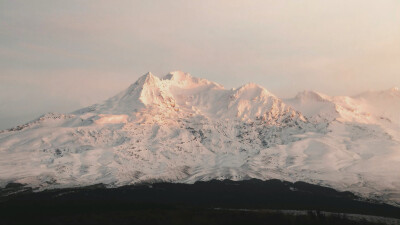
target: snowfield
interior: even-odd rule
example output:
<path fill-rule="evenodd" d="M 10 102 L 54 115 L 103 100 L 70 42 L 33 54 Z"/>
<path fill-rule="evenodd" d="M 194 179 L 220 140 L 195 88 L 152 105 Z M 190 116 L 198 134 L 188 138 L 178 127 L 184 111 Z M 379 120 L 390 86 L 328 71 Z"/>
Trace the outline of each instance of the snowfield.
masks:
<path fill-rule="evenodd" d="M 199 180 L 222 179 L 242 180 L 251 178 L 266 179 L 275 178 L 290 181 L 302 181 L 354 192 L 360 195 L 394 204 L 400 204 L 400 91 L 396 88 L 378 92 L 368 92 L 352 97 L 343 96 L 333 97 L 311 91 L 302 92 L 292 99 L 280 99 L 262 87 L 251 83 L 238 88 L 228 90 L 216 83 L 181 72 L 172 72 L 161 79 L 149 73 L 141 77 L 126 90 L 104 102 L 67 114 L 49 113 L 27 124 L 0 132 L 0 187 L 10 182 L 24 183 L 40 189 L 80 186 L 103 183 L 113 187 L 135 183 L 163 181 L 191 183 Z"/>

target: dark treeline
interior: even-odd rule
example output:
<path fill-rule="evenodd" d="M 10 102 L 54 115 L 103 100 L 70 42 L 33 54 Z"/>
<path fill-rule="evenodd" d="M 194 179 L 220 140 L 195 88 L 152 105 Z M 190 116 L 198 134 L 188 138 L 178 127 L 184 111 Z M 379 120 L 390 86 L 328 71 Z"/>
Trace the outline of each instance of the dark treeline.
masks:
<path fill-rule="evenodd" d="M 10 184 L 4 189 L 0 190 L 0 224 L 99 224 L 243 224 L 369 224 L 364 221 L 355 222 L 342 217 L 332 216 L 325 216 L 321 214 L 312 213 L 297 216 L 268 211 L 262 209 L 277 209 L 310 210 L 361 214 L 400 218 L 400 208 L 388 205 L 362 201 L 356 196 L 349 192 L 338 192 L 333 189 L 301 182 L 292 183 L 276 180 L 261 181 L 253 179 L 245 181 L 218 181 L 198 182 L 192 185 L 186 184 L 160 183 L 149 185 L 143 185 L 127 186 L 109 189 L 101 185 L 80 188 L 51 190 L 35 193 L 19 184 Z M 244 211 L 231 209 L 259 209 L 254 211 Z M 19 193 L 10 195 L 10 193 L 19 191 Z"/>

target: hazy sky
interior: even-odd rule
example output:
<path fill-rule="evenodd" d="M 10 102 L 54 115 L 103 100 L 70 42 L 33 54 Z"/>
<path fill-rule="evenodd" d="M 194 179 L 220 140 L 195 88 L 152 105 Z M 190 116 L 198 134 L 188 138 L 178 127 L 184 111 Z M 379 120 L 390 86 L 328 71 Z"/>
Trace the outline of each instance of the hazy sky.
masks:
<path fill-rule="evenodd" d="M 288 97 L 306 89 L 312 89 L 331 95 L 350 95 L 367 90 L 378 90 L 400 85 L 400 0 L 276 0 L 272 1 L 264 0 L 157 0 L 126 1 L 80 0 L 34 0 L 0 0 L 0 129 L 8 128 L 32 119 L 46 112 L 68 112 L 100 101 L 117 93 L 149 70 L 160 77 L 173 70 L 182 70 L 196 76 L 210 79 L 230 88 L 249 82 L 256 82 L 281 97 Z"/>

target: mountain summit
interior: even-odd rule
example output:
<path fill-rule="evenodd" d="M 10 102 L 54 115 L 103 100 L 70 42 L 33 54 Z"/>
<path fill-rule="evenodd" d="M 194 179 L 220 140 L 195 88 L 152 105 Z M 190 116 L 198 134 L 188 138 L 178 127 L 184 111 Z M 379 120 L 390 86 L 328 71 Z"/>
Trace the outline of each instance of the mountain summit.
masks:
<path fill-rule="evenodd" d="M 329 186 L 396 203 L 400 203 L 400 172 L 400 158 L 399 99 L 396 90 L 391 90 L 391 97 L 380 92 L 369 92 L 353 97 L 343 96 L 333 97 L 312 91 L 305 91 L 290 99 L 282 100 L 259 85 L 250 83 L 235 89 L 227 89 L 214 82 L 194 77 L 178 70 L 160 78 L 150 73 L 145 74 L 121 93 L 102 102 L 68 114 L 50 113 L 24 125 L 0 132 L 0 187 L 13 181 L 42 189 L 87 185 L 103 183 L 110 187 L 143 182 L 165 181 L 191 183 L 201 180 L 220 179 L 242 180 L 251 178 L 268 179 L 274 178 L 292 181 L 300 180 Z"/>
<path fill-rule="evenodd" d="M 262 87 L 254 83 L 250 83 L 233 90 L 228 90 L 216 83 L 203 79 L 193 77 L 187 73 L 179 71 L 172 72 L 160 79 L 149 72 L 141 77 L 126 90 L 100 104 L 94 105 L 76 112 L 79 114 L 91 111 L 100 114 L 126 114 L 132 118 L 132 113 L 142 111 L 159 110 L 155 113 L 172 117 L 179 116 L 187 117 L 194 114 L 202 115 L 207 118 L 212 118 L 237 119 L 250 121 L 257 118 L 269 123 L 280 123 L 290 117 L 305 121 L 305 118 L 299 113 Z"/>

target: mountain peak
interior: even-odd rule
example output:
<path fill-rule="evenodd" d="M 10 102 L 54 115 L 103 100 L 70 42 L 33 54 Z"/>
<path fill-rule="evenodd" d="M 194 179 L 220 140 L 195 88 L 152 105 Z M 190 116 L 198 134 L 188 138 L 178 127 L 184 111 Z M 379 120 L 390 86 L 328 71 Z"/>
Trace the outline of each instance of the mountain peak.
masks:
<path fill-rule="evenodd" d="M 250 83 L 247 83 L 238 88 L 239 89 L 248 89 L 253 88 L 264 89 L 263 87 L 255 83 L 252 82 L 248 82 Z"/>
<path fill-rule="evenodd" d="M 136 82 L 129 86 L 129 88 L 124 91 L 125 92 L 119 94 L 120 98 L 126 98 L 129 96 L 135 96 L 139 94 L 141 92 L 147 87 L 154 86 L 152 87 L 157 86 L 160 81 L 160 79 L 152 74 L 151 72 L 147 72 L 147 73 L 138 78 L 138 79 Z"/>
<path fill-rule="evenodd" d="M 182 71 L 175 71 L 171 72 L 162 78 L 164 80 L 180 81 L 187 80 L 191 80 L 192 78 L 192 76 L 188 73 L 186 73 Z"/>
<path fill-rule="evenodd" d="M 246 93 L 251 95 L 254 97 L 266 95 L 264 96 L 275 96 L 263 87 L 255 83 L 250 82 L 236 89 L 236 93 L 240 95 Z"/>
<path fill-rule="evenodd" d="M 355 97 L 360 98 L 379 98 L 396 97 L 400 97 L 400 91 L 398 87 L 394 86 L 392 88 L 380 91 L 370 91 L 364 92 L 355 96 Z"/>
<path fill-rule="evenodd" d="M 141 76 L 135 83 L 141 86 L 147 84 L 154 84 L 160 81 L 160 79 L 152 74 L 151 72 L 147 72 L 146 74 Z"/>
<path fill-rule="evenodd" d="M 295 97 L 295 99 L 302 101 L 317 101 L 322 102 L 329 101 L 329 96 L 325 95 L 316 91 L 303 90 L 305 91 L 298 93 Z"/>

